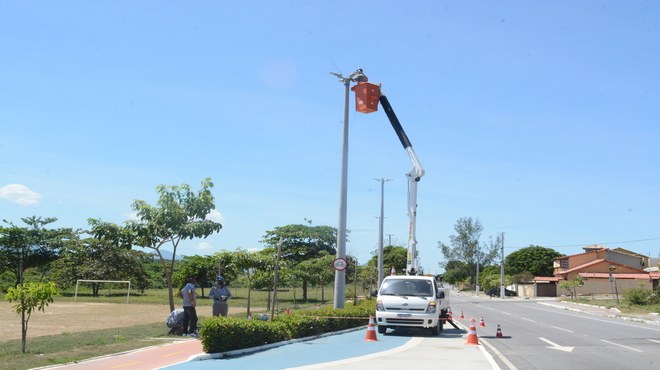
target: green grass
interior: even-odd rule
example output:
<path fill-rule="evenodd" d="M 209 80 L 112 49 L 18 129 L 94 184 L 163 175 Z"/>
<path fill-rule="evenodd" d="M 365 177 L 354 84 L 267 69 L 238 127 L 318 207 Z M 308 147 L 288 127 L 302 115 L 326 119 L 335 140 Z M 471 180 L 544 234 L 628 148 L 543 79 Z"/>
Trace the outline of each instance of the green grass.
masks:
<path fill-rule="evenodd" d="M 302 302 L 302 292 L 300 288 L 296 288 L 296 298 L 294 305 L 293 290 L 278 290 L 279 310 L 292 309 L 304 309 L 314 307 L 318 304 L 327 305 L 333 304 L 333 287 L 325 287 L 324 302 L 321 301 L 322 296 L 320 288 L 309 288 L 308 293 L 308 302 Z M 111 303 L 126 304 L 126 289 L 101 290 L 98 297 L 92 297 L 90 289 L 80 287 L 76 302 Z M 129 304 L 160 304 L 165 305 L 169 304 L 168 289 L 159 289 L 157 290 L 147 290 L 143 293 L 132 291 L 129 298 Z M 247 308 L 248 288 L 230 288 L 233 297 L 229 302 L 230 306 Z M 251 290 L 251 307 L 266 309 L 267 304 L 268 291 Z M 201 297 L 202 291 L 199 287 L 196 289 L 198 296 L 198 306 L 212 306 L 212 301 L 206 297 L 210 289 L 204 288 L 204 297 Z M 70 289 L 55 297 L 55 302 L 74 302 L 74 290 Z M 174 302 L 177 307 L 181 306 L 182 300 L 176 296 Z"/>
<path fill-rule="evenodd" d="M 175 337 L 167 335 L 169 330 L 163 322 L 129 327 L 98 330 L 74 333 L 64 333 L 56 335 L 30 338 L 28 334 L 26 353 L 21 352 L 21 339 L 2 342 L 0 349 L 0 361 L 3 369 L 12 369 L 19 370 L 78 361 L 89 358 L 141 348 L 162 343 L 162 341 L 147 340 L 151 338 Z"/>

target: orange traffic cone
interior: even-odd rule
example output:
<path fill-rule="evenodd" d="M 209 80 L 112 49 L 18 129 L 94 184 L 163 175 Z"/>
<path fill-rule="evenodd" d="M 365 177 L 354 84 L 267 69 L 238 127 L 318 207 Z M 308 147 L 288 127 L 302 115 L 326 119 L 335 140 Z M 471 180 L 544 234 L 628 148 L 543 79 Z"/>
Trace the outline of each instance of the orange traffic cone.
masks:
<path fill-rule="evenodd" d="M 470 319 L 470 325 L 468 334 L 467 341 L 464 345 L 479 345 L 478 339 L 477 336 L 475 324 L 476 324 L 476 320 L 474 319 Z"/>
<path fill-rule="evenodd" d="M 448 307 L 447 314 L 447 320 L 449 321 L 453 321 L 453 317 L 451 309 L 451 307 Z"/>
<path fill-rule="evenodd" d="M 362 341 L 378 341 L 376 333 L 375 322 L 374 324 L 373 316 L 370 316 L 370 317 L 366 334 L 365 339 Z"/>
<path fill-rule="evenodd" d="M 290 310 L 288 307 L 286 310 L 286 314 L 289 315 L 290 314 Z"/>
<path fill-rule="evenodd" d="M 501 330 L 500 326 L 498 323 L 497 330 L 495 338 L 504 338 L 504 337 Z"/>
<path fill-rule="evenodd" d="M 479 326 L 482 327 L 486 327 L 486 325 L 485 325 L 483 317 L 481 317 L 480 320 Z"/>
<path fill-rule="evenodd" d="M 396 270 L 394 266 L 392 266 L 391 271 L 391 275 L 396 275 Z"/>
<path fill-rule="evenodd" d="M 459 319 L 465 319 L 464 314 L 463 316 L 463 311 L 461 310 L 460 312 Z"/>

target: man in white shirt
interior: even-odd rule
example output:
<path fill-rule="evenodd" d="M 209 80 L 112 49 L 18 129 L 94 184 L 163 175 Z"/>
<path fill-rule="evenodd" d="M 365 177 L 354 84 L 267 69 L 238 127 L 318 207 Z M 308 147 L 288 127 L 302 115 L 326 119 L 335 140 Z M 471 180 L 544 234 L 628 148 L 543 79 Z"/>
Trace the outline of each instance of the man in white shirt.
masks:
<path fill-rule="evenodd" d="M 183 323 L 184 335 L 197 337 L 196 330 L 198 319 L 196 311 L 196 297 L 195 286 L 197 283 L 195 278 L 192 277 L 187 280 L 187 283 L 181 291 L 184 302 L 183 303 L 183 308 L 185 313 Z"/>

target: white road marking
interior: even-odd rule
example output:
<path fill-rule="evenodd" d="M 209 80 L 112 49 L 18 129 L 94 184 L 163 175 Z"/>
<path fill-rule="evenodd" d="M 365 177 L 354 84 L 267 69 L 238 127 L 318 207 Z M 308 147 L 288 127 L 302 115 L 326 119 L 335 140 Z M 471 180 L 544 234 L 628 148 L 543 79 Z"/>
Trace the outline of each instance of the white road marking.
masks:
<path fill-rule="evenodd" d="M 487 345 L 498 357 L 498 358 L 508 366 L 509 370 L 518 370 L 516 367 L 493 346 L 481 337 L 480 342 L 481 343 Z M 481 347 L 483 351 L 483 346 L 481 346 Z"/>
<path fill-rule="evenodd" d="M 643 351 L 630 347 L 615 343 L 605 340 L 601 339 L 601 341 L 602 341 L 609 344 L 617 346 L 631 350 L 639 352 L 643 352 Z"/>
<path fill-rule="evenodd" d="M 556 329 L 561 330 L 572 333 L 574 333 L 574 332 L 568 329 L 560 328 L 562 327 L 551 326 L 551 327 Z"/>
<path fill-rule="evenodd" d="M 660 329 L 655 325 L 644 325 L 640 323 L 636 325 L 626 322 L 622 320 L 612 319 L 607 320 L 594 317 L 588 314 L 578 314 L 577 312 L 573 312 L 554 308 L 547 309 L 540 307 L 535 307 L 526 303 L 525 306 L 528 308 L 545 312 L 554 312 L 560 315 L 577 316 L 589 320 L 604 322 L 617 325 L 630 326 L 636 328 L 656 331 L 660 331 Z M 516 305 L 523 305 L 520 303 L 516 303 Z M 537 302 L 537 304 L 542 304 L 542 302 Z"/>
<path fill-rule="evenodd" d="M 571 352 L 574 348 L 575 347 L 571 347 L 561 346 L 544 338 L 540 337 L 539 338 L 539 339 L 551 345 L 552 346 L 547 348 L 549 348 L 563 351 L 567 352 Z"/>
<path fill-rule="evenodd" d="M 637 328 L 655 331 L 660 331 L 660 328 L 654 325 L 645 325 L 641 324 L 636 325 L 630 323 L 622 322 L 622 320 L 611 319 L 609 320 L 601 319 L 593 317 L 588 314 L 581 314 L 580 317 L 585 319 L 613 324 L 618 325 L 628 326 Z M 532 305 L 526 304 L 527 308 L 539 310 L 545 312 L 553 312 L 557 314 L 560 314 L 572 316 L 578 316 L 578 314 L 573 312 L 573 313 L 559 309 L 554 308 L 552 309 L 545 309 L 541 307 L 536 307 Z"/>

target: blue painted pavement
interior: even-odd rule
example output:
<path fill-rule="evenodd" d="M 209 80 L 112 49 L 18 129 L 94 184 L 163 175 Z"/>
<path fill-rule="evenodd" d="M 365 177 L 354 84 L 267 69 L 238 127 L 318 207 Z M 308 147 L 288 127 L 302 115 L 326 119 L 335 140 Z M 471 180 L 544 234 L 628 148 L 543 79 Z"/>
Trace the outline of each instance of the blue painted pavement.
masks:
<path fill-rule="evenodd" d="M 412 338 L 408 336 L 380 335 L 377 342 L 364 341 L 366 329 L 352 332 L 325 337 L 309 341 L 296 343 L 262 351 L 222 359 L 198 361 L 191 361 L 170 366 L 162 369 L 174 370 L 185 369 L 191 370 L 241 369 L 278 370 L 328 362 L 352 358 L 389 350 L 406 344 Z"/>

